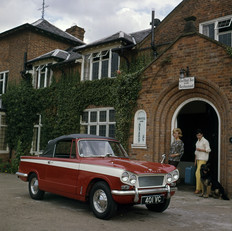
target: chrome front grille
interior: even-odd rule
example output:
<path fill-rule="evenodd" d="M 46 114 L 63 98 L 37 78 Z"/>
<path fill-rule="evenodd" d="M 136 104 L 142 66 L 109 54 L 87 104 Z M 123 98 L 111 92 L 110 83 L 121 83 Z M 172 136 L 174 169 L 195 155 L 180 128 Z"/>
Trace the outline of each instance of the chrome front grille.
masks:
<path fill-rule="evenodd" d="M 152 187 L 161 186 L 163 185 L 164 177 L 165 176 L 139 176 L 139 187 Z"/>

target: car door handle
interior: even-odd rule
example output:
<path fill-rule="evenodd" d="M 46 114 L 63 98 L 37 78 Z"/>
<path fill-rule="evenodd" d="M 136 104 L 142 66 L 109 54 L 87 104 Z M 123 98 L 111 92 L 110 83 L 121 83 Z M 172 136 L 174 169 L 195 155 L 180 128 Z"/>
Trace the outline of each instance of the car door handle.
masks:
<path fill-rule="evenodd" d="M 48 163 L 49 164 L 53 163 L 53 162 L 49 160 Z"/>

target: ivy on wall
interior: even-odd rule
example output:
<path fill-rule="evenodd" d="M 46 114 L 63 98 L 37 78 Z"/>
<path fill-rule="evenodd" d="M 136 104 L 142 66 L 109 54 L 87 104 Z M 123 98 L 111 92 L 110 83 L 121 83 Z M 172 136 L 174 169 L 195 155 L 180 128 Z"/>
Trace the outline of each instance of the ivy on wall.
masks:
<path fill-rule="evenodd" d="M 21 141 L 21 147 L 24 151 L 24 155 L 29 153 L 33 135 L 33 127 L 40 113 L 42 116 L 41 148 L 43 149 L 49 140 L 61 135 L 76 133 L 80 133 L 80 117 L 84 110 L 91 105 L 105 107 L 114 107 L 116 111 L 116 137 L 123 145 L 127 149 L 128 144 L 129 132 L 130 127 L 139 92 L 141 88 L 140 75 L 142 69 L 146 63 L 146 59 L 142 58 L 131 66 L 130 70 L 123 71 L 115 78 L 105 78 L 100 80 L 88 81 L 80 81 L 80 77 L 78 73 L 74 73 L 68 76 L 63 75 L 58 81 L 53 81 L 52 85 L 48 88 L 40 89 L 34 89 L 29 81 L 22 80 L 20 84 L 9 87 L 7 93 L 3 95 L 2 99 L 6 109 L 7 131 L 7 143 L 11 149 L 16 149 L 18 141 Z"/>
<path fill-rule="evenodd" d="M 24 152 L 29 152 L 31 145 L 33 134 L 33 125 L 36 121 L 37 117 L 36 111 L 37 113 L 40 106 L 40 103 L 37 97 L 35 89 L 33 89 L 31 83 L 28 81 L 22 80 L 20 84 L 16 85 L 12 85 L 8 86 L 7 93 L 2 96 L 3 104 L 7 110 L 6 113 L 6 120 L 7 126 L 6 139 L 10 150 L 16 149 L 19 140 L 22 144 L 22 148 L 26 151 Z"/>

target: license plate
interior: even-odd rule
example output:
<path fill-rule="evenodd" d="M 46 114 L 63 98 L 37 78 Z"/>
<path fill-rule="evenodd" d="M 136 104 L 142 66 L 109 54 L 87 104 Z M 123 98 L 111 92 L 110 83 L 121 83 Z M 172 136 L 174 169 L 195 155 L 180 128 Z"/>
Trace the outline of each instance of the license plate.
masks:
<path fill-rule="evenodd" d="M 156 204 L 163 203 L 164 199 L 163 195 L 153 195 L 149 196 L 142 196 L 141 199 L 141 204 Z"/>

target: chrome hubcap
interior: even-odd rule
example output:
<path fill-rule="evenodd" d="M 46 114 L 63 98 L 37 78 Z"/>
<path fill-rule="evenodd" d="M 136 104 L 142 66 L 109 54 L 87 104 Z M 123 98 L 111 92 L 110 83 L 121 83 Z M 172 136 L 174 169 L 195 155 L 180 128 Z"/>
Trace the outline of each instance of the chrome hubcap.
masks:
<path fill-rule="evenodd" d="M 104 213 L 106 211 L 108 202 L 107 200 L 107 196 L 105 192 L 101 189 L 97 189 L 99 190 L 95 191 L 93 198 L 93 204 L 96 210 L 100 213 Z"/>
<path fill-rule="evenodd" d="M 33 178 L 31 181 L 31 186 L 30 184 L 31 191 L 33 194 L 37 194 L 39 190 L 38 183 L 38 182 L 37 178 Z"/>

